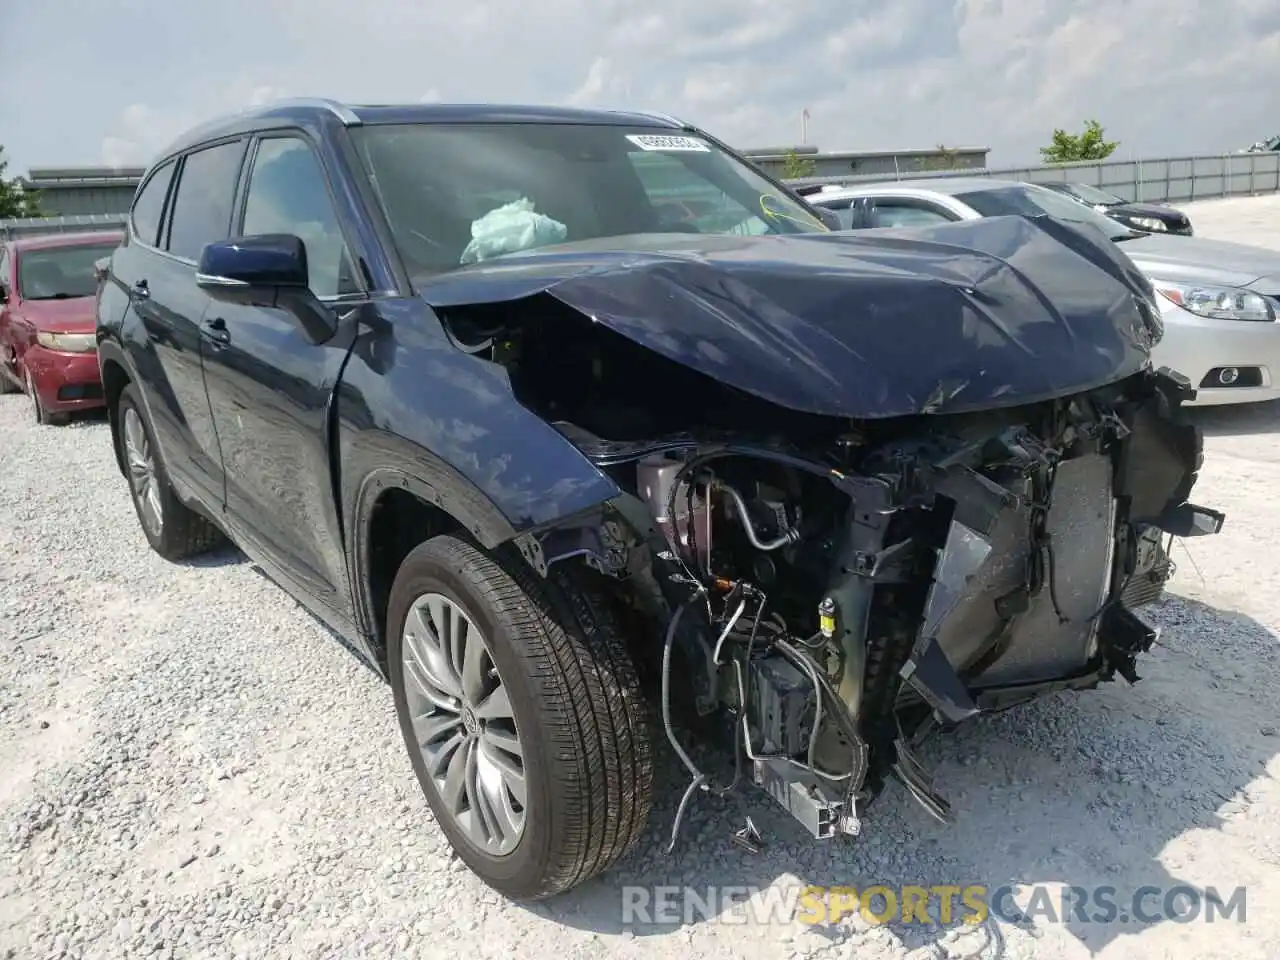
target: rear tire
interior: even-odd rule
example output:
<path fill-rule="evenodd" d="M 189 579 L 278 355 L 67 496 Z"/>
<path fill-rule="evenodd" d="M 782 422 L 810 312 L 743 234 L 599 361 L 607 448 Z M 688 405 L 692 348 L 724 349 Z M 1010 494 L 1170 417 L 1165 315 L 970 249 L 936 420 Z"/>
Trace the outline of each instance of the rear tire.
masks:
<path fill-rule="evenodd" d="M 120 395 L 117 410 L 119 456 L 124 468 L 135 510 L 144 533 L 152 549 L 166 559 L 175 561 L 203 553 L 224 541 L 221 531 L 211 522 L 182 503 L 173 488 L 157 451 L 153 434 L 133 384 L 128 384 Z"/>
<path fill-rule="evenodd" d="M 415 773 L 439 824 L 459 857 L 488 885 L 513 900 L 537 900 L 559 894 L 604 871 L 630 850 L 645 827 L 650 809 L 653 771 L 648 708 L 608 598 L 578 571 L 554 570 L 546 580 L 538 579 L 514 557 L 504 567 L 470 543 L 442 535 L 420 545 L 404 560 L 391 590 L 388 613 L 388 664 L 396 710 Z M 479 698 L 468 693 L 465 650 L 479 638 L 485 671 L 487 691 Z M 521 826 L 496 842 L 502 831 L 475 830 L 494 807 L 496 795 L 509 814 L 517 812 Z M 502 792 L 493 793 L 493 777 L 480 777 L 492 765 L 491 733 L 519 749 L 502 755 Z M 470 748 L 479 760 L 458 761 L 460 770 L 476 771 L 477 781 L 463 797 L 450 783 L 455 758 Z M 512 721 L 491 719 L 498 688 Z M 520 778 L 507 778 L 505 772 L 519 756 Z M 442 619 L 437 614 L 451 607 L 461 612 Z M 456 626 L 438 629 L 438 623 L 464 625 L 460 640 Z"/>

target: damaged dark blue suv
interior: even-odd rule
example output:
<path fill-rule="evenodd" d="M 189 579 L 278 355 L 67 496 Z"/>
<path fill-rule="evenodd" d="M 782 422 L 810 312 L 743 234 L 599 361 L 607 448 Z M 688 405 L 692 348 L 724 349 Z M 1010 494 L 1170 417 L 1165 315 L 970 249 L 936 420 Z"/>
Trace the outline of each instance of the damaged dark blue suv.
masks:
<path fill-rule="evenodd" d="M 413 768 L 446 836 L 477 875 L 512 898 L 552 896 L 604 870 L 634 844 L 650 812 L 654 739 L 666 737 L 689 771 L 687 799 L 743 781 L 762 787 L 819 838 L 859 833 L 863 808 L 893 776 L 942 819 L 949 808 L 912 752 L 923 737 L 980 712 L 1134 673 L 1154 634 L 1133 610 L 1160 595 L 1169 569 L 1162 536 L 1217 532 L 1223 517 L 1187 502 L 1201 459 L 1201 436 L 1182 417 L 1187 381 L 1149 366 L 1149 349 L 1161 334 L 1150 287 L 1113 243 L 1053 219 L 992 218 L 915 230 L 834 232 L 798 197 L 697 128 L 652 115 L 498 106 L 351 107 L 314 100 L 274 105 L 194 130 L 161 155 L 141 184 L 99 304 L 99 355 L 117 456 L 150 546 L 174 560 L 230 539 L 388 678 Z M 723 770 L 700 767 L 682 745 L 692 725 L 721 737 Z"/>

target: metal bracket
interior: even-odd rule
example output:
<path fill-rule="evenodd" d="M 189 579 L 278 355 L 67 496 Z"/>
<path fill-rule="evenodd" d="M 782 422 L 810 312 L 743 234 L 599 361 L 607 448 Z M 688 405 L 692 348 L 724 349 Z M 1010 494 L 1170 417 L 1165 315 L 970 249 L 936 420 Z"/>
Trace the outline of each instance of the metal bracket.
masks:
<path fill-rule="evenodd" d="M 751 853 L 756 854 L 760 852 L 764 844 L 763 838 L 749 816 L 746 819 L 746 825 L 734 833 L 731 838 L 732 842 L 742 847 Z"/>
<path fill-rule="evenodd" d="M 815 839 L 829 839 L 844 831 L 851 812 L 845 798 L 834 793 L 831 784 L 809 773 L 778 760 L 763 759 L 754 761 L 753 780 L 806 828 Z"/>

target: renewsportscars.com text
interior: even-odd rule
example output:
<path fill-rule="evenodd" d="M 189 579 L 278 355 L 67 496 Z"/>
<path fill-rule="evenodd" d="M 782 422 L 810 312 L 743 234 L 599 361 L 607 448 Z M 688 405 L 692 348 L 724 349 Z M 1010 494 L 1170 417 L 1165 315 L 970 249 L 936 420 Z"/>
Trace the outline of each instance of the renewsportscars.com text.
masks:
<path fill-rule="evenodd" d="M 1214 888 L 1141 886 L 1126 892 L 1111 886 L 1086 887 L 1049 885 L 1005 886 L 935 884 L 892 886 L 885 885 L 824 887 L 803 885 L 692 887 L 669 886 L 621 888 L 623 924 L 677 925 L 703 921 L 737 924 L 833 924 L 856 916 L 871 924 L 979 924 L 991 919 L 1012 923 L 1083 924 L 1246 921 L 1246 887 L 1237 887 L 1224 896 Z"/>

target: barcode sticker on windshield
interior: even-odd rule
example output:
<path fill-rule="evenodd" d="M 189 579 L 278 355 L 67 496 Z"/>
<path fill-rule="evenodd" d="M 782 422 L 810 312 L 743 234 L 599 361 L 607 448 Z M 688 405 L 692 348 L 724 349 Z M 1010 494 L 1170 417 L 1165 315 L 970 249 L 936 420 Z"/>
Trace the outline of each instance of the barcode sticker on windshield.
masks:
<path fill-rule="evenodd" d="M 709 152 L 709 145 L 703 140 L 696 137 L 664 135 L 627 135 L 627 139 L 641 149 L 649 151 L 684 152 Z"/>

